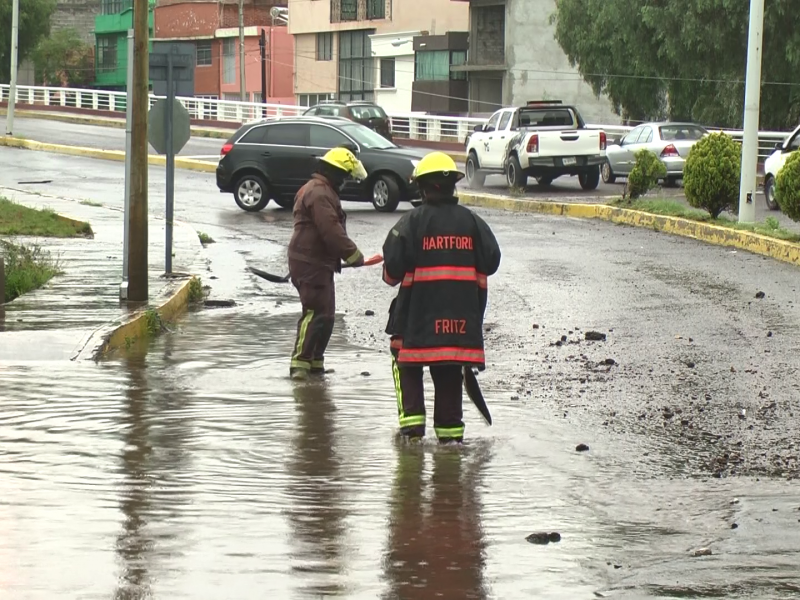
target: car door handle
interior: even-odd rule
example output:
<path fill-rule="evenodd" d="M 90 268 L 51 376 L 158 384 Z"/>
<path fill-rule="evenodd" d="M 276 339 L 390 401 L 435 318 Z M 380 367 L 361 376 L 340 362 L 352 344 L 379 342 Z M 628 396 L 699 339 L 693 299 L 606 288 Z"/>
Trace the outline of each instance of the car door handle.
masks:
<path fill-rule="evenodd" d="M 271 156 L 271 152 L 267 151 L 263 151 L 261 154 L 262 156 L 267 157 Z"/>

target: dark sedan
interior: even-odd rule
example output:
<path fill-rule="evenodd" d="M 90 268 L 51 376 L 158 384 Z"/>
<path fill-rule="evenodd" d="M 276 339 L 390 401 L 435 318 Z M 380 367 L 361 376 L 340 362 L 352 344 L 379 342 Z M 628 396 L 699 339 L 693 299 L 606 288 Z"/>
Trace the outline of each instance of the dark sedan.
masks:
<path fill-rule="evenodd" d="M 238 206 L 247 212 L 261 211 L 272 198 L 280 207 L 289 208 L 293 206 L 295 194 L 310 178 L 317 166 L 317 159 L 334 147 L 347 146 L 356 153 L 369 174 L 364 182 L 348 182 L 340 194 L 342 200 L 371 201 L 379 212 L 393 212 L 401 201 L 416 201 L 419 197 L 418 189 L 411 179 L 413 170 L 425 151 L 400 148 L 367 127 L 342 118 L 292 117 L 270 119 L 244 125 L 223 145 L 220 161 L 216 171 L 217 185 L 221 192 L 232 193 Z"/>

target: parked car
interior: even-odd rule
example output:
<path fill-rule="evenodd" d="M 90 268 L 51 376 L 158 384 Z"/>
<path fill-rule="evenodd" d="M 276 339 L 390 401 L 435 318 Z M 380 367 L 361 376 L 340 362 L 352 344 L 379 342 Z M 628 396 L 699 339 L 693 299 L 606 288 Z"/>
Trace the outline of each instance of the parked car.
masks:
<path fill-rule="evenodd" d="M 786 161 L 791 153 L 800 149 L 800 127 L 798 127 L 781 143 L 776 144 L 776 149 L 766 160 L 764 166 L 765 173 L 764 178 L 764 193 L 767 205 L 770 210 L 779 210 L 779 206 L 775 198 L 775 180 L 778 173 L 784 165 Z"/>
<path fill-rule="evenodd" d="M 304 112 L 303 116 L 338 117 L 342 117 L 369 127 L 390 141 L 394 140 L 391 133 L 392 125 L 391 120 L 383 109 L 374 103 L 363 101 L 353 101 L 348 103 L 337 102 L 322 103 L 311 107 Z"/>
<path fill-rule="evenodd" d="M 217 185 L 221 192 L 232 193 L 238 206 L 248 212 L 260 211 L 272 200 L 282 208 L 292 208 L 296 192 L 310 179 L 316 168 L 318 159 L 333 147 L 346 146 L 358 155 L 368 173 L 368 178 L 361 182 L 348 182 L 339 194 L 343 200 L 370 201 L 379 212 L 393 212 L 401 201 L 414 201 L 420 197 L 418 189 L 411 179 L 414 168 L 424 154 L 424 150 L 400 148 L 368 128 L 343 118 L 329 117 L 301 117 L 272 118 L 242 126 L 222 147 L 220 160 L 216 172 Z"/>
<path fill-rule="evenodd" d="M 655 153 L 665 165 L 667 172 L 664 183 L 669 186 L 676 186 L 677 180 L 682 179 L 685 162 L 691 148 L 696 142 L 709 133 L 704 127 L 690 123 L 653 122 L 637 126 L 623 137 L 618 144 L 609 145 L 606 152 L 607 161 L 603 165 L 601 169 L 602 180 L 606 183 L 614 183 L 617 177 L 629 175 L 635 163 L 635 154 L 643 148 Z"/>
<path fill-rule="evenodd" d="M 502 109 L 493 114 L 486 124 L 478 125 L 467 141 L 467 154 L 466 173 L 468 186 L 483 185 L 486 175 L 493 173 L 505 173 L 509 187 L 524 187 L 529 177 L 535 177 L 540 185 L 549 185 L 556 177 L 577 175 L 583 190 L 595 190 L 600 180 L 599 166 L 605 162 L 606 134 L 602 131 L 587 128 L 577 108 L 565 105 L 558 101 L 532 101 L 523 107 Z"/>

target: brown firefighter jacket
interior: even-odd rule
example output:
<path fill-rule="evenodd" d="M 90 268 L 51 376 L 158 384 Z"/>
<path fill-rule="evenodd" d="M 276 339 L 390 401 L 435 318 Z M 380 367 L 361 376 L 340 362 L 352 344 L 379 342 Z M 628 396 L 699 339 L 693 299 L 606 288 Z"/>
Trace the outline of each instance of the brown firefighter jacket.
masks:
<path fill-rule="evenodd" d="M 498 271 L 501 255 L 499 247 L 489 225 L 453 198 L 437 203 L 426 203 L 405 215 L 390 232 L 383 246 L 384 266 L 384 281 L 390 285 L 401 285 L 399 292 L 392 304 L 386 332 L 392 336 L 392 346 L 397 352 L 398 363 L 408 365 L 452 364 L 485 367 L 483 339 L 483 320 L 488 298 L 487 277 Z"/>
<path fill-rule="evenodd" d="M 294 228 L 288 251 L 289 264 L 292 278 L 302 283 L 313 283 L 329 280 L 333 273 L 341 271 L 341 261 L 351 265 L 363 257 L 356 245 L 346 234 L 346 217 L 337 193 L 326 178 L 316 173 L 296 194 L 293 212 Z"/>

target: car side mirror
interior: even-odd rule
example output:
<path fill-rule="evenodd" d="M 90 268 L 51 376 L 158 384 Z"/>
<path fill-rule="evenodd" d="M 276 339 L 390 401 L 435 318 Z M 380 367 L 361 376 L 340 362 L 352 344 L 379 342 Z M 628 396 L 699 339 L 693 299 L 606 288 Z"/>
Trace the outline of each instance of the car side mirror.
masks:
<path fill-rule="evenodd" d="M 358 150 L 358 148 L 355 144 L 347 142 L 349 143 L 342 144 L 342 148 L 343 147 L 351 151 L 353 154 L 358 155 L 359 148 Z"/>
<path fill-rule="evenodd" d="M 486 132 L 493 132 L 495 131 L 495 127 L 491 125 L 486 125 L 488 126 L 485 126 L 483 131 Z"/>
<path fill-rule="evenodd" d="M 482 124 L 478 124 L 474 127 L 473 131 L 478 132 L 482 132 L 484 129 L 484 125 Z"/>
<path fill-rule="evenodd" d="M 779 142 L 775 144 L 775 149 L 778 150 L 782 150 L 783 148 L 783 143 L 781 142 Z"/>

